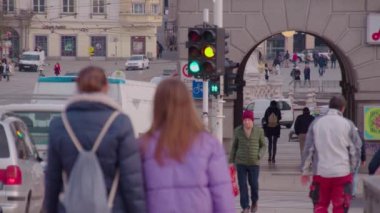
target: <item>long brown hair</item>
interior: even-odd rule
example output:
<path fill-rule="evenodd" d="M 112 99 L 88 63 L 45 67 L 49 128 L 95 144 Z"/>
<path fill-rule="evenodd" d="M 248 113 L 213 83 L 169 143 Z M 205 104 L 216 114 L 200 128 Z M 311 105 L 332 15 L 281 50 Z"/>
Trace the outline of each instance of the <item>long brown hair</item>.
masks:
<path fill-rule="evenodd" d="M 160 135 L 158 141 L 155 152 L 155 158 L 161 165 L 163 162 L 163 152 L 171 158 L 178 161 L 181 161 L 193 143 L 196 135 L 205 129 L 195 108 L 194 103 L 187 88 L 184 83 L 174 78 L 163 80 L 158 86 L 154 98 L 153 121 L 152 126 L 144 136 L 146 138 L 150 138 L 155 132 L 160 131 Z"/>

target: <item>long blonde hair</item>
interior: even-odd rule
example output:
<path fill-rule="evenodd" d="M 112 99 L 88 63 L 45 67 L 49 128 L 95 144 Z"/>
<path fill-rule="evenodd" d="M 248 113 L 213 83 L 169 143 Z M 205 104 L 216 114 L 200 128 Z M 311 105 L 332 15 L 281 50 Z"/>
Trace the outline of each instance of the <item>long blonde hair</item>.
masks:
<path fill-rule="evenodd" d="M 172 78 L 162 81 L 158 86 L 154 98 L 153 121 L 152 126 L 144 136 L 144 138 L 150 138 L 155 132 L 159 131 L 160 133 L 155 152 L 155 158 L 161 165 L 163 162 L 163 152 L 171 158 L 178 161 L 181 161 L 192 145 L 197 134 L 205 130 L 203 123 L 201 121 L 189 92 L 184 83 L 178 80 Z"/>

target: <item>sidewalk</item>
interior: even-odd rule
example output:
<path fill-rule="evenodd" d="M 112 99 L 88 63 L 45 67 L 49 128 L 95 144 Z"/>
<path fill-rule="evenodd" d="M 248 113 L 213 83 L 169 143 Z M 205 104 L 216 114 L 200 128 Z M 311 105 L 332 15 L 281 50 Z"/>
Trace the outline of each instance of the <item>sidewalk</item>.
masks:
<path fill-rule="evenodd" d="M 287 142 L 286 136 L 289 131 L 283 128 L 281 134 L 282 136 L 278 142 L 276 161 L 276 165 L 269 165 L 267 161 L 266 155 L 261 163 L 259 185 L 260 190 L 259 192 L 258 213 L 311 213 L 313 208 L 312 203 L 308 196 L 308 187 L 301 186 L 300 179 L 299 165 L 300 163 L 299 144 L 294 142 Z M 353 201 L 349 213 L 362 213 L 363 211 L 364 202 L 362 194 L 362 188 L 360 183 L 359 196 Z M 239 201 L 239 196 L 236 199 L 236 206 L 237 212 L 241 212 Z M 363 173 L 360 177 L 366 177 Z"/>

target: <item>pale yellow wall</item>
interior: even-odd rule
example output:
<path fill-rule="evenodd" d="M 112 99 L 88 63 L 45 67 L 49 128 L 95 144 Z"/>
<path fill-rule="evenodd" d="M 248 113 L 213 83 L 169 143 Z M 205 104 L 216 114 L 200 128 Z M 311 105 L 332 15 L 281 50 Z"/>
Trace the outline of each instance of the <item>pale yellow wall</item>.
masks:
<path fill-rule="evenodd" d="M 307 34 L 306 35 L 306 45 L 305 43 L 306 49 L 313 49 L 315 46 L 315 37 L 311 35 Z"/>

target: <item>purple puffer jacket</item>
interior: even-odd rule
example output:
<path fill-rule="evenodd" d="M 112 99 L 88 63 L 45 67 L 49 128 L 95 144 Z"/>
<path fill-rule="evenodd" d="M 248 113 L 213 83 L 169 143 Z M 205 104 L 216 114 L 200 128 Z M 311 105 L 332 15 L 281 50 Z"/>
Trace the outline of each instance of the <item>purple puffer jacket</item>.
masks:
<path fill-rule="evenodd" d="M 143 168 L 147 201 L 148 212 L 155 213 L 235 213 L 231 180 L 228 169 L 224 150 L 219 142 L 208 133 L 202 133 L 197 137 L 196 141 L 185 157 L 182 163 L 166 158 L 163 166 L 160 166 L 154 157 L 155 150 L 158 139 L 159 133 L 156 133 L 150 140 L 142 153 Z"/>

